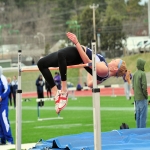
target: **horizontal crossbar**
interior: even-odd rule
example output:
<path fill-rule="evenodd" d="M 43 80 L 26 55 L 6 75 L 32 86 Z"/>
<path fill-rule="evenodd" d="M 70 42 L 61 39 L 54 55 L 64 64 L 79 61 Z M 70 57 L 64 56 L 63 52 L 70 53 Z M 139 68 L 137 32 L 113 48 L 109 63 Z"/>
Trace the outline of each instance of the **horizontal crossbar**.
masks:
<path fill-rule="evenodd" d="M 39 71 L 38 67 L 36 66 L 30 66 L 26 67 L 22 67 L 21 71 L 24 72 L 38 71 Z M 87 64 L 83 64 L 75 65 L 67 66 L 68 70 L 70 68 L 80 68 L 87 67 L 88 66 L 88 62 Z M 59 67 L 51 67 L 48 69 L 53 70 L 59 70 Z"/>

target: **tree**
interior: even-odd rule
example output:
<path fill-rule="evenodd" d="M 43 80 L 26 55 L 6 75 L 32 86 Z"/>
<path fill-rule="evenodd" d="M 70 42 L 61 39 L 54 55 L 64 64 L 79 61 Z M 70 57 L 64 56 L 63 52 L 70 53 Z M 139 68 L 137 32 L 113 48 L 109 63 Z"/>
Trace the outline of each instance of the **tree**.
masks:
<path fill-rule="evenodd" d="M 125 33 L 122 32 L 123 26 L 122 28 L 122 23 L 119 19 L 115 17 L 110 17 L 109 15 L 103 25 L 101 37 L 101 46 L 102 50 L 108 51 L 113 55 L 110 57 L 114 57 L 118 56 L 118 55 L 121 51 L 123 47 L 122 42 L 123 39 L 125 39 Z"/>
<path fill-rule="evenodd" d="M 79 24 L 81 24 L 81 40 L 82 44 L 90 46 L 91 42 L 91 41 L 93 38 L 93 10 L 89 8 L 89 4 L 82 12 L 79 18 Z M 95 17 L 96 31 L 96 35 L 98 32 L 100 31 L 98 31 L 101 26 L 102 22 L 101 24 L 103 16 L 105 10 L 105 6 L 104 8 L 103 5 L 106 6 L 105 2 L 104 4 L 105 0 L 101 0 L 101 1 L 98 2 L 100 3 L 96 3 L 94 4 L 99 4 L 99 6 L 95 11 Z"/>

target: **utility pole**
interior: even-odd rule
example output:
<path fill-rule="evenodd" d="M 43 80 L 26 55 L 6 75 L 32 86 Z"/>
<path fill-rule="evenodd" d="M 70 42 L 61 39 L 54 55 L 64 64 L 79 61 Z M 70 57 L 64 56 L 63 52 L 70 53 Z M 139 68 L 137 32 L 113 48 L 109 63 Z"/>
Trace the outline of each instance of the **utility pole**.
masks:
<path fill-rule="evenodd" d="M 148 2 L 148 35 L 150 39 L 150 0 Z"/>
<path fill-rule="evenodd" d="M 93 5 L 90 5 L 90 8 L 93 9 L 93 30 L 94 40 L 96 40 L 96 33 L 95 20 L 95 10 L 99 7 L 98 3 L 96 6 L 93 2 Z"/>

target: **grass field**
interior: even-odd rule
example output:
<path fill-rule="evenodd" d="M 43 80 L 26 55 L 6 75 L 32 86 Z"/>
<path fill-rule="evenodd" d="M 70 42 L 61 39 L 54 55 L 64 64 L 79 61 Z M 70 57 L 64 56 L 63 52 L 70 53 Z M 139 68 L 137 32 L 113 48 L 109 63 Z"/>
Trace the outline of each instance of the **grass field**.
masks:
<path fill-rule="evenodd" d="M 22 143 L 32 143 L 36 142 L 41 139 L 47 140 L 54 137 L 60 136 L 85 132 L 93 132 L 93 123 L 92 98 L 90 97 L 78 97 L 78 99 L 76 100 L 71 100 L 70 98 L 67 107 L 59 114 L 65 119 L 59 120 L 55 120 L 37 121 L 37 104 L 34 98 L 31 101 L 27 102 L 22 101 Z M 101 103 L 101 128 L 102 132 L 109 131 L 116 129 L 119 129 L 121 124 L 124 122 L 128 124 L 130 128 L 136 128 L 134 117 L 134 115 L 133 100 L 126 100 L 125 97 L 111 97 L 107 96 L 109 97 L 101 97 L 100 101 Z M 40 118 L 58 117 L 57 116 L 56 112 L 55 114 L 54 106 L 54 102 L 52 101 L 46 101 L 45 106 L 41 108 L 40 113 Z M 16 131 L 15 124 L 15 109 L 10 109 L 9 113 L 9 117 L 11 125 L 12 133 L 15 140 L 15 129 Z M 150 123 L 148 119 L 147 127 L 150 127 Z"/>

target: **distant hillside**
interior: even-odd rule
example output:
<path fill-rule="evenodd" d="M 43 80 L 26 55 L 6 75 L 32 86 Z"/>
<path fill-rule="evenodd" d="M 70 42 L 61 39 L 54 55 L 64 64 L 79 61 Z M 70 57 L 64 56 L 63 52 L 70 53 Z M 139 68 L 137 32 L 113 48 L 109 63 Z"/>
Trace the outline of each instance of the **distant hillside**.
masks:
<path fill-rule="evenodd" d="M 127 56 L 122 58 L 124 61 L 125 59 L 128 69 L 131 70 L 133 72 L 137 71 L 136 70 L 136 63 L 138 58 L 141 58 L 145 60 L 146 61 L 145 68 L 145 72 L 150 72 L 150 53 L 141 53 L 143 54 L 139 54 Z"/>

